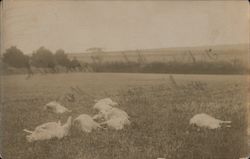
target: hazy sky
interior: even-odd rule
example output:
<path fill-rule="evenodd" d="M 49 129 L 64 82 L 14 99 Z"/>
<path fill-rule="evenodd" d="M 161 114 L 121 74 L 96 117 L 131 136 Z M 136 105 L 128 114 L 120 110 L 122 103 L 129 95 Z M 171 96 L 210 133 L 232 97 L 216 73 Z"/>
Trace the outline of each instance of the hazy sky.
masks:
<path fill-rule="evenodd" d="M 4 41 L 4 50 L 14 44 L 26 53 L 30 53 L 41 46 L 54 50 L 61 48 L 68 52 L 82 52 L 91 47 L 102 47 L 108 50 L 137 49 L 148 48 L 160 48 L 184 46 L 191 46 L 229 44 L 248 43 L 249 30 L 248 13 L 248 1 L 191 1 L 187 2 L 183 1 L 129 1 L 125 2 L 119 1 L 57 1 L 35 1 L 29 0 L 23 1 L 17 0 L 9 0 L 5 2 Z"/>

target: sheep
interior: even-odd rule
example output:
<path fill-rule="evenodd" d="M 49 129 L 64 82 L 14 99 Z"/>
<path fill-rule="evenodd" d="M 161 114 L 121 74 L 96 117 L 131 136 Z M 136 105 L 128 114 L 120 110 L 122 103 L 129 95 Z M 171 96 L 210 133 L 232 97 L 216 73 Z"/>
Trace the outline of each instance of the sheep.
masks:
<path fill-rule="evenodd" d="M 121 116 L 126 118 L 130 118 L 129 117 L 126 112 L 118 108 L 110 107 L 112 108 L 101 110 L 101 112 L 100 110 L 98 114 L 94 115 L 93 119 L 95 120 L 97 119 L 101 119 L 108 120 L 115 117 L 115 116 L 117 117 L 121 117 Z"/>
<path fill-rule="evenodd" d="M 113 101 L 109 98 L 103 98 L 105 99 L 98 100 L 96 104 L 92 107 L 96 110 L 100 112 L 92 118 L 95 119 L 107 118 L 105 116 L 109 110 L 111 110 L 113 107 L 114 106 L 118 104 L 119 103 L 117 103 Z"/>
<path fill-rule="evenodd" d="M 67 120 L 67 122 L 63 125 L 61 125 L 61 122 L 51 122 L 45 123 L 36 127 L 34 131 L 31 131 L 26 129 L 22 130 L 30 134 L 26 136 L 26 138 L 28 142 L 32 142 L 42 140 L 49 140 L 53 138 L 61 139 L 69 134 L 69 131 L 71 127 L 72 117 L 70 116 Z"/>
<path fill-rule="evenodd" d="M 84 132 L 89 133 L 93 130 L 95 129 L 102 128 L 99 123 L 95 122 L 92 118 L 92 117 L 86 114 L 82 114 L 75 119 L 74 120 L 74 125 L 76 125 L 80 130 Z"/>
<path fill-rule="evenodd" d="M 130 125 L 129 117 L 127 113 L 124 111 L 118 108 L 112 108 L 111 110 L 106 113 L 108 114 L 105 114 L 105 121 L 100 124 L 102 125 L 106 125 L 111 128 L 118 130 L 119 130 L 123 129 L 125 125 Z"/>
<path fill-rule="evenodd" d="M 69 110 L 63 106 L 59 103 L 55 101 L 51 101 L 53 102 L 49 102 L 49 103 L 45 105 L 44 110 L 48 110 L 49 111 L 57 114 L 61 114 L 67 112 L 71 112 L 71 110 Z"/>
<path fill-rule="evenodd" d="M 203 113 L 195 115 L 191 118 L 189 123 L 192 125 L 195 125 L 199 127 L 202 127 L 210 129 L 214 129 L 221 128 L 221 127 L 224 123 L 225 127 L 231 127 L 231 121 L 223 121 L 215 118 L 209 115 Z"/>
<path fill-rule="evenodd" d="M 112 118 L 108 120 L 101 123 L 100 125 L 107 125 L 107 126 L 116 130 L 120 130 L 124 128 L 125 125 L 129 125 L 130 123 L 130 121 L 128 119 L 120 117 L 114 117 L 116 118 Z"/>
<path fill-rule="evenodd" d="M 104 120 L 108 120 L 112 118 L 118 118 L 116 117 L 127 118 L 128 119 L 129 118 L 128 114 L 124 111 L 118 108 L 113 108 L 109 110 L 105 116 L 106 116 L 106 119 Z"/>
<path fill-rule="evenodd" d="M 98 103 L 106 104 L 111 106 L 115 106 L 119 104 L 117 102 L 115 102 L 109 98 L 104 98 L 105 99 L 95 100 L 95 102 L 98 104 Z M 94 105 L 94 109 L 96 109 Z M 98 109 L 98 108 L 97 109 Z"/>
<path fill-rule="evenodd" d="M 94 109 L 100 112 L 105 112 L 110 110 L 111 108 L 112 110 L 112 106 L 109 105 L 105 103 L 96 103 L 93 107 Z"/>
<path fill-rule="evenodd" d="M 241 157 L 238 159 L 249 159 L 250 157 Z"/>

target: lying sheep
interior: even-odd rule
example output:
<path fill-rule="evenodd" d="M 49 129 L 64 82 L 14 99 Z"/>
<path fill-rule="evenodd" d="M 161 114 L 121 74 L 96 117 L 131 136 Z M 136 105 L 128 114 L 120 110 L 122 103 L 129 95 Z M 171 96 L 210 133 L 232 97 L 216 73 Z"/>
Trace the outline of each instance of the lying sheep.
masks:
<path fill-rule="evenodd" d="M 96 101 L 97 103 L 92 107 L 99 112 L 98 114 L 93 117 L 93 119 L 97 119 L 106 118 L 106 116 L 105 116 L 109 110 L 110 111 L 113 107 L 114 106 L 116 105 L 119 104 L 113 101 L 109 98 L 106 98 Z"/>
<path fill-rule="evenodd" d="M 98 110 L 98 114 L 93 117 L 95 119 L 105 118 L 105 114 L 108 114 L 106 113 L 112 109 L 112 106 L 109 105 L 104 103 L 97 103 L 94 105 L 94 109 Z"/>
<path fill-rule="evenodd" d="M 129 119 L 127 118 L 129 118 L 128 114 L 124 111 L 118 108 L 113 108 L 107 112 L 106 117 L 107 115 L 107 120 L 113 118 L 120 117 Z"/>
<path fill-rule="evenodd" d="M 202 127 L 210 129 L 217 129 L 222 127 L 223 124 L 226 127 L 231 127 L 231 121 L 223 121 L 215 118 L 209 115 L 202 113 L 200 114 L 198 114 L 194 116 L 190 119 L 190 123 L 191 125 L 195 125 L 199 127 Z"/>
<path fill-rule="evenodd" d="M 92 117 L 86 114 L 82 114 L 75 119 L 74 120 L 74 126 L 75 124 L 78 128 L 79 129 L 84 132 L 90 133 L 91 131 L 95 129 L 102 128 L 99 123 L 95 122 L 92 118 Z"/>
<path fill-rule="evenodd" d="M 121 116 L 125 116 L 126 118 L 130 118 L 129 117 L 126 112 L 118 108 L 115 108 L 111 107 L 111 108 L 99 111 L 99 113 L 95 115 L 94 116 L 93 118 L 94 120 L 99 119 L 108 120 L 113 117 L 115 116 L 119 117 Z"/>
<path fill-rule="evenodd" d="M 49 102 L 49 103 L 45 105 L 44 110 L 46 110 L 57 114 L 61 114 L 67 112 L 71 112 L 71 110 L 69 110 L 63 106 L 59 103 L 55 101 L 51 101 L 53 102 Z"/>
<path fill-rule="evenodd" d="M 113 101 L 112 99 L 108 98 L 103 98 L 105 99 L 95 100 L 96 103 L 101 103 L 106 104 L 111 106 L 115 106 L 119 104 L 118 103 Z"/>
<path fill-rule="evenodd" d="M 112 118 L 100 124 L 101 125 L 106 125 L 111 128 L 116 130 L 120 130 L 124 128 L 125 125 L 129 125 L 130 123 L 130 122 L 127 118 L 117 117 L 116 118 Z"/>
<path fill-rule="evenodd" d="M 71 127 L 71 123 L 72 117 L 70 116 L 67 120 L 67 122 L 63 125 L 62 126 L 60 122 L 49 122 L 36 127 L 34 131 L 30 131 L 26 129 L 24 129 L 25 132 L 30 133 L 30 134 L 26 136 L 26 138 L 28 142 L 32 142 L 42 140 L 48 140 L 54 138 L 61 139 L 69 134 L 69 131 Z"/>
<path fill-rule="evenodd" d="M 119 130 L 123 129 L 125 125 L 130 125 L 129 117 L 127 113 L 124 111 L 118 108 L 112 108 L 111 110 L 106 113 L 108 114 L 105 114 L 105 121 L 100 124 L 102 125 L 106 125 L 111 128 L 118 130 Z"/>
<path fill-rule="evenodd" d="M 241 157 L 238 159 L 249 159 L 250 157 Z"/>

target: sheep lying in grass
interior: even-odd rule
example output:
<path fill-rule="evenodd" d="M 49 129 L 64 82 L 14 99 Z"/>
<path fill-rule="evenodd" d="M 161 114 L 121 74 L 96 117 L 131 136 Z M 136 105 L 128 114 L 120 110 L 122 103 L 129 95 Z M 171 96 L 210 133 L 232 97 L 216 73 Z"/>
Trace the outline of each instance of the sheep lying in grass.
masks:
<path fill-rule="evenodd" d="M 124 111 L 118 108 L 113 108 L 107 112 L 106 117 L 107 115 L 107 120 L 114 118 L 119 118 L 120 117 L 129 119 L 127 118 L 129 118 L 128 114 Z"/>
<path fill-rule="evenodd" d="M 102 103 L 98 103 L 94 105 L 94 109 L 98 110 L 98 114 L 97 114 L 92 118 L 95 119 L 108 118 L 105 116 L 112 108 L 113 107 L 107 104 Z"/>
<path fill-rule="evenodd" d="M 249 159 L 250 157 L 240 157 L 242 158 L 238 158 L 241 159 Z"/>
<path fill-rule="evenodd" d="M 112 99 L 108 98 L 102 98 L 104 99 L 96 100 L 95 101 L 96 103 L 100 103 L 107 104 L 107 105 L 114 106 L 118 105 L 118 103 L 113 101 Z M 95 109 L 95 106 L 94 107 Z"/>
<path fill-rule="evenodd" d="M 119 104 L 113 101 L 109 98 L 105 98 L 98 101 L 97 102 L 94 106 L 93 108 L 99 111 L 99 113 L 92 118 L 95 119 L 101 119 L 106 120 L 100 124 L 102 125 L 106 125 L 111 128 L 118 130 L 119 130 L 123 129 L 125 125 L 129 125 L 130 124 L 129 117 L 126 112 L 118 108 L 116 108 L 112 107 Z"/>
<path fill-rule="evenodd" d="M 111 110 L 106 113 L 108 114 L 105 114 L 106 119 L 105 120 L 105 121 L 100 124 L 103 125 L 107 125 L 107 126 L 116 130 L 120 130 L 124 128 L 125 125 L 129 125 L 130 123 L 128 114 L 124 111 L 118 108 L 112 108 Z"/>
<path fill-rule="evenodd" d="M 209 115 L 202 113 L 200 114 L 198 114 L 194 116 L 190 119 L 190 123 L 191 125 L 195 125 L 199 127 L 202 127 L 210 129 L 216 129 L 220 128 L 224 125 L 226 127 L 231 127 L 231 121 L 223 121 L 215 118 Z"/>
<path fill-rule="evenodd" d="M 72 121 L 72 117 L 70 116 L 67 120 L 67 122 L 63 125 L 62 126 L 60 122 L 49 122 L 36 127 L 34 131 L 30 131 L 26 129 L 24 129 L 25 132 L 30 133 L 30 134 L 26 136 L 26 138 L 28 142 L 32 142 L 40 140 L 48 140 L 54 138 L 60 139 L 68 135 L 70 130 Z"/>
<path fill-rule="evenodd" d="M 102 128 L 99 123 L 95 122 L 92 118 L 92 117 L 86 114 L 83 114 L 79 116 L 75 119 L 74 120 L 74 125 L 76 125 L 81 131 L 89 133 L 93 130 L 95 129 Z"/>
<path fill-rule="evenodd" d="M 114 106 L 116 105 L 119 104 L 113 101 L 109 98 L 103 98 L 105 99 L 98 100 L 96 104 L 92 107 L 96 110 L 100 112 L 92 118 L 95 119 L 108 118 L 105 116 L 113 107 Z"/>
<path fill-rule="evenodd" d="M 63 106 L 59 103 L 55 101 L 51 101 L 53 102 L 49 102 L 49 103 L 45 105 L 44 109 L 51 112 L 58 114 L 61 114 L 67 112 L 71 112 L 71 110 L 69 110 Z"/>

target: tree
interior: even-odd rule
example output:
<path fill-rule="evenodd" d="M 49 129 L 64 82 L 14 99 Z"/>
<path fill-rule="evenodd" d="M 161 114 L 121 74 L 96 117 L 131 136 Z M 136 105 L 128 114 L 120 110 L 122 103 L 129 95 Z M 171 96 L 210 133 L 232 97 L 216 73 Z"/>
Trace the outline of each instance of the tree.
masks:
<path fill-rule="evenodd" d="M 34 52 L 33 53 L 31 57 L 32 65 L 36 66 L 34 67 L 46 68 L 50 68 L 54 69 L 55 67 L 55 59 L 51 51 L 43 47 L 40 47 L 39 49 Z"/>
<path fill-rule="evenodd" d="M 80 63 L 76 58 L 75 56 L 70 62 L 70 66 L 68 66 L 72 69 L 76 69 L 77 68 L 81 69 L 81 64 Z"/>
<path fill-rule="evenodd" d="M 10 66 L 14 67 L 19 68 L 29 67 L 29 56 L 23 54 L 23 52 L 16 47 L 14 46 L 13 46 L 6 50 L 6 51 L 3 55 L 3 62 L 9 65 Z"/>
<path fill-rule="evenodd" d="M 70 61 L 67 56 L 67 54 L 65 54 L 64 50 L 60 49 L 58 50 L 57 50 L 54 56 L 56 64 L 61 66 L 68 67 L 70 63 Z"/>

